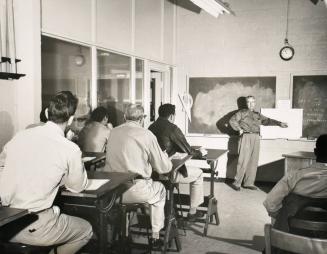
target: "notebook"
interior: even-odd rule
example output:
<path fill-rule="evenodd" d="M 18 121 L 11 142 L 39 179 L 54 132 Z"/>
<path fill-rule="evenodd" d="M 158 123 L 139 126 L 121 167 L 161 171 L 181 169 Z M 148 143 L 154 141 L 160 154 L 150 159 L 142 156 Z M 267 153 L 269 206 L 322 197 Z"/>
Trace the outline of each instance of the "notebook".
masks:
<path fill-rule="evenodd" d="M 110 181 L 110 179 L 88 179 L 88 184 L 85 190 L 96 190 L 106 183 Z"/>
<path fill-rule="evenodd" d="M 83 157 L 82 160 L 84 164 L 85 162 L 90 161 L 96 158 L 97 157 Z"/>
<path fill-rule="evenodd" d="M 171 155 L 170 159 L 183 159 L 187 156 L 189 155 L 186 153 L 181 153 L 177 152 L 172 156 Z"/>

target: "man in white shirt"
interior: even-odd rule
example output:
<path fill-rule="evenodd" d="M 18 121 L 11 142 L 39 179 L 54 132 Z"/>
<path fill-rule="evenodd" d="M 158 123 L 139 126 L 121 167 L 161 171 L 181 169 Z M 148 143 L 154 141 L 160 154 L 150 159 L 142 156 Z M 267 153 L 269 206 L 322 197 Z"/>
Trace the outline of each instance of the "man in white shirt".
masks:
<path fill-rule="evenodd" d="M 139 175 L 138 179 L 135 180 L 133 185 L 123 194 L 123 203 L 145 203 L 149 204 L 151 211 L 152 237 L 152 244 L 153 248 L 161 247 L 162 243 L 159 238 L 159 233 L 164 225 L 164 209 L 166 192 L 162 183 L 152 180 L 151 177 L 152 172 L 155 171 L 160 174 L 168 173 L 172 168 L 172 164 L 166 153 L 162 152 L 155 136 L 148 130 L 143 128 L 145 116 L 143 106 L 132 104 L 127 107 L 125 114 L 126 123 L 114 128 L 111 132 L 107 145 L 106 154 L 106 163 L 104 171 L 115 172 L 131 172 Z"/>
<path fill-rule="evenodd" d="M 316 157 L 316 162 L 306 168 L 301 169 L 287 173 L 274 187 L 268 194 L 266 199 L 263 204 L 271 217 L 276 218 L 274 228 L 288 232 L 289 231 L 288 222 L 288 218 L 295 215 L 302 207 L 311 202 L 325 199 L 325 203 L 327 200 L 327 133 L 319 137 L 316 142 L 316 147 L 314 150 Z"/>
<path fill-rule="evenodd" d="M 81 192 L 86 188 L 88 180 L 81 157 L 81 151 L 77 145 L 65 138 L 64 133 L 65 129 L 72 121 L 77 105 L 77 98 L 69 92 L 65 91 L 57 94 L 50 102 L 48 110 L 49 121 L 42 126 L 24 130 L 15 135 L 6 145 L 0 157 L 4 159 L 4 166 L 0 179 L 0 195 L 3 205 L 15 208 L 27 209 L 31 212 L 38 214 L 38 219 L 16 234 L 10 241 L 33 245 L 44 246 L 57 245 L 57 254 L 70 254 L 75 253 L 89 241 L 93 233 L 90 223 L 81 218 L 60 214 L 60 209 L 52 204 L 61 184 L 73 192 Z"/>

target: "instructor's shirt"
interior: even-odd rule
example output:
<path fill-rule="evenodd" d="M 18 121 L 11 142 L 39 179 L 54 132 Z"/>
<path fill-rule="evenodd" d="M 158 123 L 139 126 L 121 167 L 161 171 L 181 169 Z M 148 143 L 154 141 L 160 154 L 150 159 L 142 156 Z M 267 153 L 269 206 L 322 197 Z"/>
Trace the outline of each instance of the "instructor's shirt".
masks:
<path fill-rule="evenodd" d="M 87 182 L 87 177 L 81 157 L 81 151 L 77 145 L 65 138 L 64 133 L 55 123 L 48 121 L 45 125 L 21 131 L 16 135 L 7 143 L 1 156 L 3 158 L 4 164 L 0 178 L 0 195 L 3 205 L 18 208 L 27 209 L 32 212 L 37 212 L 51 207 L 60 185 L 64 185 L 70 190 L 74 192 L 79 192 L 85 189 Z"/>
<path fill-rule="evenodd" d="M 276 125 L 280 126 L 281 122 L 278 121 L 270 118 L 266 117 L 258 112 L 249 110 L 250 109 L 242 109 L 232 116 L 229 122 L 232 128 L 236 131 L 238 131 L 243 130 L 244 132 L 253 133 L 259 133 L 260 131 L 260 125 L 264 125 L 269 126 Z"/>

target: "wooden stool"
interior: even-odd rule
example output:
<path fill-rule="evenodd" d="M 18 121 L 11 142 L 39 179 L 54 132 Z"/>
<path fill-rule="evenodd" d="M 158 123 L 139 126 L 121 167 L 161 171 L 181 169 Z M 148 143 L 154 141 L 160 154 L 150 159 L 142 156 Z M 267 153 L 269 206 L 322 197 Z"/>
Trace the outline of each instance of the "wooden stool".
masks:
<path fill-rule="evenodd" d="M 1 242 L 0 245 L 1 254 L 47 254 L 51 251 L 50 250 L 54 248 L 54 250 L 55 254 L 57 253 L 56 247 L 52 246 L 38 246 L 30 245 L 19 243 L 5 242 Z"/>
<path fill-rule="evenodd" d="M 142 210 L 142 216 L 138 217 L 139 222 L 138 224 L 140 228 L 144 228 L 146 229 L 146 233 L 148 240 L 149 252 L 151 253 L 150 239 L 150 235 L 151 223 L 150 218 L 145 213 L 145 211 L 147 204 L 141 203 L 131 203 L 129 204 L 121 203 L 119 204 L 121 212 L 120 223 L 120 231 L 119 235 L 120 245 L 120 253 L 130 253 L 131 249 L 131 244 L 130 246 L 131 240 L 131 234 L 130 221 L 132 213 L 136 214 L 138 210 Z"/>

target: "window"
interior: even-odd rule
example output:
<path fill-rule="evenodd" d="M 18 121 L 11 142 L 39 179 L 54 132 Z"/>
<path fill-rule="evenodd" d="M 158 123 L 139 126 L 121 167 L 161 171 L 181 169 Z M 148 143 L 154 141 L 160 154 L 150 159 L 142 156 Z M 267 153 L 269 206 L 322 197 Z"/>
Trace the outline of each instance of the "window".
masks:
<path fill-rule="evenodd" d="M 129 103 L 133 102 L 144 105 L 145 79 L 144 60 L 137 58 L 108 51 L 101 49 L 96 49 L 96 62 L 92 63 L 91 51 L 91 47 L 81 45 L 46 36 L 42 36 L 42 50 L 41 54 L 42 60 L 42 108 L 47 107 L 50 99 L 59 91 L 68 90 L 78 97 L 79 103 L 76 113 L 75 122 L 79 131 L 84 125 L 85 121 L 88 117 L 92 107 L 99 106 L 104 106 L 109 111 L 109 121 L 115 126 L 124 122 L 124 110 Z M 96 64 L 97 68 L 96 84 L 91 84 L 92 76 L 92 64 Z M 91 97 L 96 100 L 91 102 Z"/>
<path fill-rule="evenodd" d="M 143 104 L 143 94 L 144 76 L 144 61 L 139 59 L 135 59 L 135 102 L 141 104 Z"/>
<path fill-rule="evenodd" d="M 41 56 L 42 64 L 42 107 L 44 108 L 48 106 L 50 100 L 57 92 L 67 90 L 71 92 L 78 97 L 79 101 L 75 116 L 77 128 L 82 128 L 91 108 L 90 103 L 91 93 L 90 95 L 91 87 L 91 65 L 90 48 L 76 44 L 59 40 L 45 36 L 42 36 Z"/>
<path fill-rule="evenodd" d="M 115 53 L 99 50 L 97 52 L 98 67 L 97 102 L 98 106 L 103 106 L 107 108 L 109 112 L 109 121 L 115 126 L 116 126 L 124 122 L 123 113 L 125 109 L 125 106 L 131 103 L 130 86 L 131 62 L 131 58 L 127 56 L 121 55 Z"/>

